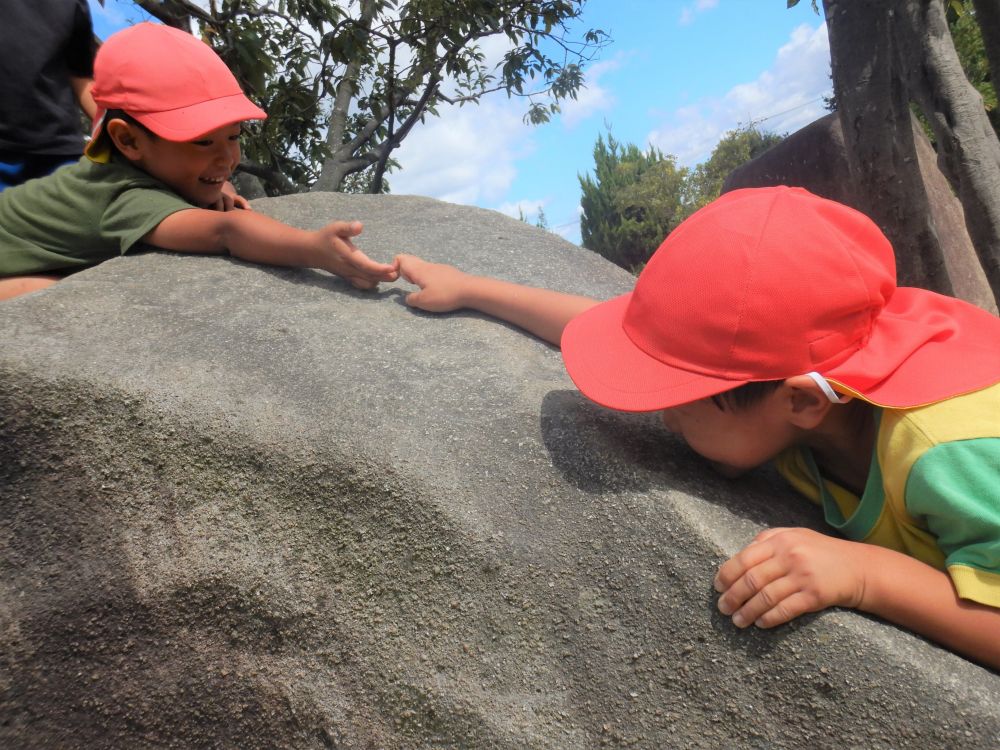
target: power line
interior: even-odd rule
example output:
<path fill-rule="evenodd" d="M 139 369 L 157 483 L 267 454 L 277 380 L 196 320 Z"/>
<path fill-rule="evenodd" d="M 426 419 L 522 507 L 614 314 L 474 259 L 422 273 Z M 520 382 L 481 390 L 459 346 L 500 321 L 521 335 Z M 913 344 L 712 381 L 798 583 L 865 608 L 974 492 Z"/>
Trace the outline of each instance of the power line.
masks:
<path fill-rule="evenodd" d="M 822 100 L 826 98 L 826 94 L 822 94 L 801 104 L 783 111 L 779 112 L 760 118 L 751 120 L 751 124 L 761 123 L 774 118 L 797 110 Z"/>

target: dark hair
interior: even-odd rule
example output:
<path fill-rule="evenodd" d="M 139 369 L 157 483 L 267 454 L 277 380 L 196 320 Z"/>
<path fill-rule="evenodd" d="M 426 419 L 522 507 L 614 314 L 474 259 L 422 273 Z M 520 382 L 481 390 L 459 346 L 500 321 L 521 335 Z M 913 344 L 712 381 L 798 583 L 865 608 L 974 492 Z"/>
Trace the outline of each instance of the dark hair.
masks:
<path fill-rule="evenodd" d="M 724 411 L 728 408 L 735 411 L 748 409 L 775 391 L 785 380 L 756 381 L 747 383 L 711 397 L 712 401 L 719 409 Z"/>
<path fill-rule="evenodd" d="M 107 131 L 106 126 L 112 119 L 119 119 L 142 130 L 149 136 L 154 139 L 159 137 L 152 131 L 122 109 L 110 109 L 105 113 L 103 121 L 104 125 L 99 138 L 106 138 L 109 146 L 114 153 L 120 153 Z"/>
<path fill-rule="evenodd" d="M 149 135 L 155 138 L 156 134 L 132 116 L 123 110 L 119 109 L 108 109 L 103 120 L 106 123 L 113 119 L 120 119 L 139 128 Z"/>

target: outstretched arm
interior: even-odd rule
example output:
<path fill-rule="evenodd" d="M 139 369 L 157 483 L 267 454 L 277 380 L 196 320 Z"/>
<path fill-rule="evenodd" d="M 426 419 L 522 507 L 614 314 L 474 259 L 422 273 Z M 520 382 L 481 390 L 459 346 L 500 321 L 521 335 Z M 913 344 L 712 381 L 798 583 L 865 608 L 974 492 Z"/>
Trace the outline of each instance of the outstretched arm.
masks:
<path fill-rule="evenodd" d="M 558 347 L 563 330 L 572 317 L 600 303 L 594 299 L 467 274 L 450 265 L 431 263 L 412 255 L 399 255 L 396 260 L 401 276 L 421 288 L 405 298 L 408 305 L 431 312 L 447 312 L 465 308 L 476 310 L 513 324 Z"/>
<path fill-rule="evenodd" d="M 1000 609 L 958 598 L 949 575 L 906 555 L 878 546 L 839 539 L 805 529 L 769 529 L 720 567 L 714 585 L 721 594 L 718 606 L 739 628 L 754 624 L 765 629 L 782 624 L 802 614 L 838 605 L 868 612 L 931 639 L 952 650 L 991 667 L 1000 669 Z"/>
<path fill-rule="evenodd" d="M 218 211 L 193 208 L 176 212 L 166 218 L 143 238 L 145 242 L 164 249 L 182 252 L 209 253 L 225 253 L 250 262 L 283 266 L 317 268 L 342 276 L 355 286 L 364 289 L 374 288 L 379 281 L 393 281 L 399 276 L 395 265 L 374 262 L 353 244 L 352 239 L 363 231 L 361 222 L 333 222 L 316 231 L 298 229 L 258 213 L 246 211 Z"/>

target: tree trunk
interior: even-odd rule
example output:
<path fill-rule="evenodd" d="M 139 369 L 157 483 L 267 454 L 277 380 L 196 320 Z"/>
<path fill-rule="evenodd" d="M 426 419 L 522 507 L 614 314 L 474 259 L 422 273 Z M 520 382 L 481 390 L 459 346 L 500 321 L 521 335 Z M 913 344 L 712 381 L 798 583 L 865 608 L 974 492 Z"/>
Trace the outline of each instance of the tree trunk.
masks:
<path fill-rule="evenodd" d="M 350 107 L 357 90 L 357 82 L 362 66 L 362 60 L 354 59 L 347 67 L 337 87 L 333 105 L 328 125 L 327 144 L 331 151 L 331 156 L 323 162 L 317 180 L 309 191 L 338 191 L 344 178 L 351 171 L 349 162 L 353 154 L 354 146 L 344 141 Z M 375 0 L 362 0 L 359 24 L 367 34 L 370 30 L 376 9 Z"/>
<path fill-rule="evenodd" d="M 907 77 L 911 96 L 919 105 L 934 131 L 941 168 L 951 182 L 963 205 L 968 230 L 994 294 L 1000 300 L 1000 144 L 985 111 L 981 97 L 965 76 L 949 31 L 942 0 L 895 0 L 890 4 L 896 7 L 897 33 L 901 55 L 900 72 Z"/>
<path fill-rule="evenodd" d="M 898 283 L 903 286 L 919 286 L 947 294 L 953 292 L 921 177 L 912 134 L 907 93 L 898 72 L 899 61 L 891 9 L 884 0 L 824 0 L 830 43 L 833 83 L 846 148 L 849 172 L 865 211 L 880 227 L 892 243 L 896 254 Z"/>

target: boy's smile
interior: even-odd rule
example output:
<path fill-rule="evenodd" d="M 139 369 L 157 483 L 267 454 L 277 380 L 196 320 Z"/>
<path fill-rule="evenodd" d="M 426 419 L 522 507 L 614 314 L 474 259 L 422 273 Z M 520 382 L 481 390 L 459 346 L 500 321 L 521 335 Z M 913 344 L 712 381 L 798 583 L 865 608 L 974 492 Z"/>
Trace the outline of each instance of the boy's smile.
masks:
<path fill-rule="evenodd" d="M 220 198 L 223 184 L 228 180 L 239 163 L 241 155 L 239 141 L 242 125 L 235 123 L 209 132 L 189 142 L 176 142 L 151 136 L 137 128 L 133 130 L 138 158 L 132 161 L 149 174 L 163 182 L 186 200 L 199 207 L 211 206 Z"/>

